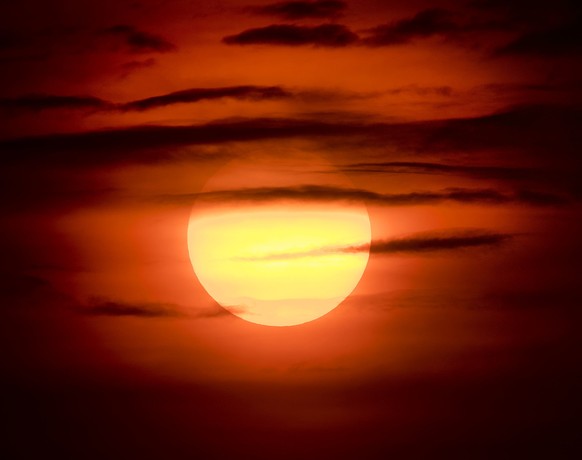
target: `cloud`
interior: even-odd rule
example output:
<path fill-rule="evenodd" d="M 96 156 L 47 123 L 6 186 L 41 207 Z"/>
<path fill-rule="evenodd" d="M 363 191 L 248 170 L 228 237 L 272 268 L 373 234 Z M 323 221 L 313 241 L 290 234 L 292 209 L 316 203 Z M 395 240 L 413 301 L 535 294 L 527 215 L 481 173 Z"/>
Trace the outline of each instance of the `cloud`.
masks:
<path fill-rule="evenodd" d="M 177 309 L 175 305 L 167 304 L 158 304 L 154 303 L 136 304 L 124 303 L 112 301 L 94 301 L 90 305 L 79 308 L 77 312 L 90 316 L 106 316 L 129 317 L 154 318 L 165 317 L 178 317 L 185 315 Z"/>
<path fill-rule="evenodd" d="M 230 142 L 238 142 L 277 139 L 330 136 L 338 136 L 338 125 L 335 121 L 329 123 L 311 120 L 259 118 L 239 120 L 221 120 L 208 124 L 184 126 L 165 126 L 145 125 L 115 129 L 66 134 L 57 134 L 42 136 L 34 136 L 0 141 L 0 157 L 5 164 L 39 163 L 62 164 L 73 166 L 87 166 L 113 163 L 118 164 L 129 162 L 148 163 L 173 159 L 169 149 L 194 145 L 222 144 Z M 354 124 L 341 125 L 342 135 L 367 131 L 366 125 Z"/>
<path fill-rule="evenodd" d="M 407 206 L 436 204 L 444 202 L 491 204 L 518 203 L 536 205 L 562 204 L 568 202 L 564 198 L 554 195 L 537 192 L 520 191 L 515 193 L 505 193 L 492 189 L 480 189 L 450 188 L 437 191 L 421 191 L 408 193 L 392 194 L 379 193 L 363 189 L 356 189 L 316 185 L 303 185 L 291 187 L 271 187 L 247 188 L 206 192 L 193 195 L 165 196 L 165 200 L 172 201 L 176 200 L 181 201 L 186 199 L 189 203 L 196 198 L 200 203 L 217 204 L 226 203 L 230 204 L 240 202 L 263 203 L 278 201 L 320 202 L 363 202 L 370 205 L 389 206 Z"/>
<path fill-rule="evenodd" d="M 526 32 L 511 42 L 497 49 L 496 54 L 500 56 L 509 55 L 522 55 L 550 57 L 554 56 L 575 55 L 582 53 L 582 18 L 553 28 L 542 30 Z"/>
<path fill-rule="evenodd" d="M 139 30 L 132 25 L 121 24 L 102 29 L 98 33 L 100 36 L 113 38 L 123 44 L 131 53 L 149 53 L 153 52 L 160 53 L 164 53 L 176 50 L 176 46 L 161 36 Z"/>
<path fill-rule="evenodd" d="M 338 168 L 344 172 L 353 173 L 367 173 L 410 174 L 430 174 L 457 175 L 490 179 L 513 180 L 537 178 L 542 177 L 542 172 L 532 168 L 524 168 L 496 166 L 456 165 L 426 162 L 410 162 L 395 161 L 391 162 L 383 162 L 355 163 L 342 165 Z"/>
<path fill-rule="evenodd" d="M 466 23 L 459 22 L 450 11 L 438 8 L 434 8 L 421 11 L 414 16 L 387 24 L 383 24 L 364 31 L 365 36 L 362 38 L 346 26 L 339 24 L 325 24 L 314 26 L 301 26 L 294 24 L 275 24 L 264 27 L 246 30 L 238 34 L 225 37 L 222 42 L 229 44 L 247 45 L 254 44 L 261 44 L 295 46 L 309 45 L 330 47 L 363 46 L 373 47 L 390 46 L 408 43 L 421 38 L 427 38 L 437 35 L 449 35 L 460 32 L 486 28 L 486 25 L 465 20 Z"/>
<path fill-rule="evenodd" d="M 284 19 L 293 20 L 308 18 L 334 18 L 340 16 L 347 6 L 345 2 L 336 0 L 318 0 L 314 1 L 295 1 L 279 2 L 266 5 L 248 7 L 246 11 L 261 15 L 276 16 Z"/>
<path fill-rule="evenodd" d="M 453 20 L 452 13 L 448 10 L 436 8 L 421 11 L 412 17 L 404 19 L 388 24 L 378 26 L 367 31 L 369 35 L 363 40 L 363 44 L 370 46 L 387 46 L 407 43 L 419 38 L 428 38 L 437 35 L 450 33 L 459 30 L 460 26 Z"/>
<path fill-rule="evenodd" d="M 488 246 L 497 246 L 508 241 L 513 235 L 501 233 L 493 233 L 478 231 L 459 235 L 439 236 L 433 236 L 423 235 L 391 240 L 380 240 L 372 242 L 370 249 L 371 253 L 414 253 L 436 251 L 443 251 Z M 360 251 L 364 249 L 356 246 L 345 251 L 350 252 Z"/>
<path fill-rule="evenodd" d="M 258 44 L 293 46 L 311 45 L 333 47 L 359 46 L 384 47 L 408 44 L 420 40 L 439 36 L 459 45 L 469 45 L 472 49 L 485 47 L 491 43 L 489 33 L 522 31 L 522 35 L 510 43 L 495 50 L 497 55 L 511 54 L 552 55 L 578 54 L 582 49 L 582 15 L 567 2 L 561 2 L 553 11 L 553 20 L 548 17 L 545 4 L 531 9 L 529 2 L 508 6 L 499 2 L 483 3 L 476 2 L 467 8 L 452 10 L 441 8 L 430 8 L 422 10 L 411 16 L 363 30 L 356 33 L 343 24 L 323 24 L 315 26 L 302 26 L 295 24 L 274 24 L 263 27 L 250 29 L 224 38 L 223 43 L 243 45 Z M 334 2 L 283 2 L 270 5 L 251 7 L 247 10 L 255 13 L 274 15 L 291 21 L 305 17 L 336 17 L 341 10 L 339 1 L 335 13 L 331 10 L 325 12 L 315 6 Z M 302 16 L 302 10 L 315 12 L 310 16 L 306 13 Z M 480 12 L 476 15 L 475 8 Z"/>
<path fill-rule="evenodd" d="M 227 119 L 199 125 L 181 126 L 164 126 L 146 125 L 77 133 L 25 137 L 0 141 L 0 157 L 4 165 L 37 164 L 80 166 L 111 164 L 124 164 L 128 162 L 147 163 L 172 160 L 176 153 L 176 148 L 199 145 L 215 145 L 238 142 L 284 139 L 337 140 L 344 146 L 348 142 L 355 146 L 397 151 L 401 154 L 463 154 L 490 151 L 520 153 L 537 161 L 551 161 L 552 165 L 565 166 L 568 172 L 580 168 L 578 156 L 582 135 L 579 129 L 580 109 L 566 106 L 530 106 L 513 108 L 500 112 L 477 117 L 413 122 L 373 122 L 363 119 L 347 119 L 340 115 L 315 118 L 275 118 Z M 556 163 L 558 157 L 563 161 Z"/>
<path fill-rule="evenodd" d="M 418 40 L 431 38 L 437 36 L 453 40 L 458 44 L 468 44 L 472 47 L 482 45 L 487 39 L 490 32 L 514 30 L 512 22 L 509 18 L 499 14 L 484 14 L 476 15 L 472 12 L 462 8 L 454 11 L 442 8 L 427 8 L 411 16 L 356 32 L 341 24 L 323 24 L 315 26 L 302 26 L 295 24 L 274 24 L 264 27 L 249 29 L 235 35 L 228 36 L 223 39 L 223 43 L 240 45 L 259 44 L 294 46 L 309 45 L 339 47 L 351 46 L 384 47 L 408 44 Z M 288 20 L 301 19 L 284 12 L 285 5 L 294 4 L 300 2 L 290 2 L 251 8 L 250 11 L 262 14 L 272 14 Z"/>
<path fill-rule="evenodd" d="M 271 261 L 297 259 L 297 258 L 368 252 L 375 254 L 392 254 L 405 253 L 412 254 L 433 252 L 461 250 L 470 248 L 500 246 L 515 236 L 503 233 L 497 233 L 481 230 L 473 230 L 450 234 L 445 234 L 441 232 L 437 234 L 420 234 L 394 239 L 373 240 L 371 244 L 364 244 L 349 246 L 329 246 L 303 251 L 280 253 L 275 253 L 258 256 L 237 258 L 237 260 L 258 261 Z"/>
<path fill-rule="evenodd" d="M 226 98 L 255 101 L 283 99 L 293 99 L 303 101 L 312 101 L 347 100 L 371 98 L 375 94 L 320 89 L 290 90 L 280 86 L 271 86 L 241 85 L 240 86 L 191 88 L 123 103 L 116 103 L 91 96 L 72 96 L 52 94 L 37 94 L 27 95 L 11 98 L 0 98 L 0 109 L 11 113 L 15 111 L 39 111 L 53 109 L 67 109 L 71 110 L 88 109 L 95 111 L 145 111 L 176 104 L 189 103 Z M 123 66 L 123 75 L 127 76 L 135 68 L 149 67 L 155 64 L 155 60 L 149 59 L 145 61 L 133 61 Z"/>
<path fill-rule="evenodd" d="M 309 45 L 323 47 L 331 47 L 335 48 L 344 47 L 357 43 L 359 39 L 355 33 L 349 30 L 346 26 L 338 24 L 325 24 L 314 26 L 303 26 L 287 24 L 275 24 L 264 27 L 249 29 L 235 35 L 231 35 L 223 38 L 223 42 L 230 45 L 244 45 L 261 44 L 285 46 L 300 46 Z"/>
<path fill-rule="evenodd" d="M 78 313 L 89 316 L 122 317 L 155 318 L 194 318 L 199 319 L 225 317 L 230 316 L 232 311 L 233 313 L 243 311 L 241 307 L 231 307 L 227 310 L 217 305 L 207 308 L 188 308 L 174 304 L 164 303 L 129 303 L 110 300 L 94 300 L 87 305 L 79 306 L 74 310 Z"/>
<path fill-rule="evenodd" d="M 292 94 L 286 90 L 278 86 L 254 86 L 249 85 L 245 86 L 220 87 L 216 88 L 193 88 L 138 100 L 118 105 L 117 108 L 123 111 L 141 111 L 181 103 L 191 103 L 206 100 L 225 98 L 245 99 L 258 101 L 259 100 L 279 99 L 292 97 Z"/>
<path fill-rule="evenodd" d="M 84 110 L 89 109 L 98 110 L 102 110 L 110 108 L 111 104 L 99 98 L 88 96 L 71 96 L 43 94 L 32 94 L 13 98 L 0 98 L 0 110 L 11 111 L 39 111 L 51 109 L 65 109 Z"/>
<path fill-rule="evenodd" d="M 449 86 L 428 86 L 409 85 L 390 89 L 386 91 L 386 94 L 394 95 L 407 94 L 413 94 L 419 96 L 439 96 L 448 97 L 453 94 L 453 89 Z"/>

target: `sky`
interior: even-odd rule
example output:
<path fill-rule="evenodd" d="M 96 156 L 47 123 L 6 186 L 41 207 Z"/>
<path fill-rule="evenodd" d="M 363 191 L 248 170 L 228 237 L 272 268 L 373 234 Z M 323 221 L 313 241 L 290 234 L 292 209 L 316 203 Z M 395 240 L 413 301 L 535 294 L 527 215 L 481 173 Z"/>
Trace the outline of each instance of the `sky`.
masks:
<path fill-rule="evenodd" d="M 265 458 L 372 459 L 577 457 L 580 377 L 581 197 L 582 10 L 576 1 L 421 0 L 395 1 L 149 0 L 23 0 L 0 4 L 0 209 L 0 337 L 3 450 L 11 458 Z M 188 250 L 188 225 L 197 212 L 237 212 L 247 216 L 252 209 L 274 209 L 281 214 L 314 209 L 341 212 L 355 208 L 369 216 L 371 240 L 346 244 L 328 222 L 329 243 L 319 247 L 274 249 L 251 257 L 253 264 L 291 264 L 300 259 L 331 260 L 369 255 L 361 278 L 349 296 L 323 317 L 296 326 L 274 327 L 248 322 L 222 308 L 199 281 Z M 307 276 L 287 276 L 285 289 L 306 293 Z M 211 250 L 218 239 L 199 246 Z"/>

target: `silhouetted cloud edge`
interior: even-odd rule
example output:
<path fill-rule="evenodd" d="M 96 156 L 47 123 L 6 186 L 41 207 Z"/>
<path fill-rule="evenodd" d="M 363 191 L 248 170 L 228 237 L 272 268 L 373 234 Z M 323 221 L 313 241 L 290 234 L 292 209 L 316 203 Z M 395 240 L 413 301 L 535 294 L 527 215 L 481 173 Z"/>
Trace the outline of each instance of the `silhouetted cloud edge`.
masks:
<path fill-rule="evenodd" d="M 53 109 L 91 109 L 106 112 L 116 111 L 125 112 L 150 110 L 171 105 L 185 103 L 195 103 L 201 101 L 227 98 L 254 101 L 291 98 L 297 95 L 287 89 L 277 86 L 238 85 L 240 86 L 191 88 L 122 103 L 116 103 L 91 96 L 43 94 L 33 94 L 10 98 L 0 98 L 0 110 L 11 111 L 37 111 Z"/>
<path fill-rule="evenodd" d="M 143 125 L 98 131 L 25 137 L 0 141 L 0 158 L 5 165 L 31 162 L 46 164 L 90 165 L 135 162 L 140 163 L 172 159 L 172 148 L 200 145 L 217 145 L 235 142 L 247 142 L 282 139 L 342 139 L 358 145 L 384 149 L 395 148 L 404 153 L 426 154 L 444 152 L 448 154 L 501 149 L 509 151 L 520 151 L 530 157 L 541 159 L 550 152 L 552 156 L 558 156 L 568 164 L 576 163 L 582 136 L 579 128 L 580 108 L 561 105 L 511 107 L 503 111 L 470 118 L 457 118 L 411 122 L 368 122 L 361 120 L 347 120 L 341 117 L 313 118 L 274 118 L 224 119 L 204 124 L 180 126 Z"/>
<path fill-rule="evenodd" d="M 359 43 L 360 39 L 358 35 L 352 31 L 347 26 L 340 24 L 322 24 L 314 26 L 305 26 L 293 24 L 273 24 L 268 26 L 249 29 L 243 31 L 237 34 L 225 36 L 221 41 L 228 45 L 265 45 L 288 46 L 313 46 L 335 48 L 345 47 Z"/>
<path fill-rule="evenodd" d="M 301 185 L 290 187 L 262 187 L 212 191 L 185 195 L 168 195 L 161 198 L 169 202 L 184 200 L 190 202 L 196 200 L 201 205 L 207 204 L 212 205 L 244 203 L 252 203 L 256 204 L 283 201 L 312 202 L 360 202 L 368 205 L 387 206 L 406 206 L 439 204 L 445 202 L 454 202 L 464 204 L 503 204 L 516 203 L 541 206 L 563 204 L 570 202 L 565 198 L 555 195 L 532 191 L 503 192 L 495 189 L 487 188 L 448 188 L 436 191 L 420 191 L 404 193 L 380 193 L 362 189 L 315 185 Z"/>
<path fill-rule="evenodd" d="M 162 318 L 183 318 L 198 319 L 222 317 L 232 315 L 231 311 L 237 311 L 234 306 L 228 310 L 217 305 L 213 307 L 199 308 L 188 307 L 170 303 L 140 303 L 124 302 L 108 299 L 94 299 L 86 304 L 77 306 L 75 310 L 78 314 L 95 317 L 129 317 L 149 319 Z"/>

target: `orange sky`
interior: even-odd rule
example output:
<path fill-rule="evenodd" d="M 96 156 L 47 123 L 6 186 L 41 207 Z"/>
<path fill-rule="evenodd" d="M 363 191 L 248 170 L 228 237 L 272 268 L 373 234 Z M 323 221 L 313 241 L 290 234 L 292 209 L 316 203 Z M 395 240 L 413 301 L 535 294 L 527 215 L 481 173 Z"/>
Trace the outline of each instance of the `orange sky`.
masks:
<path fill-rule="evenodd" d="M 556 451 L 574 446 L 580 342 L 575 326 L 580 318 L 580 91 L 581 11 L 575 2 L 431 1 L 289 1 L 52 1 L 27 0 L 0 5 L 0 154 L 3 171 L 0 226 L 2 257 L 1 307 L 2 379 L 13 447 L 25 457 L 140 458 L 501 458 Z M 303 325 L 279 328 L 249 323 L 223 310 L 197 280 L 187 251 L 190 214 L 206 210 L 205 198 L 221 212 L 267 207 L 283 213 L 292 209 L 368 210 L 372 235 L 368 265 L 352 295 L 325 316 Z M 328 246 L 344 245 L 331 229 Z"/>

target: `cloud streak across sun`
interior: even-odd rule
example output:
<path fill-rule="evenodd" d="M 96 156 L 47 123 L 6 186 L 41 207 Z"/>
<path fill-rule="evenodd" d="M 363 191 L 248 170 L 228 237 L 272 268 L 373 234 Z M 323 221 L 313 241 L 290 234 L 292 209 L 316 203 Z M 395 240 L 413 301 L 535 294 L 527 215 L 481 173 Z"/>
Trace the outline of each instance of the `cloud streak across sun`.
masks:
<path fill-rule="evenodd" d="M 507 242 L 514 235 L 478 231 L 474 230 L 450 235 L 426 235 L 414 236 L 385 240 L 375 240 L 368 244 L 345 246 L 327 246 L 301 251 L 273 253 L 254 257 L 242 257 L 237 260 L 262 260 L 266 261 L 275 260 L 285 260 L 308 257 L 323 257 L 335 254 L 369 252 L 373 254 L 419 254 L 444 251 L 451 251 L 483 247 L 495 247 Z"/>

